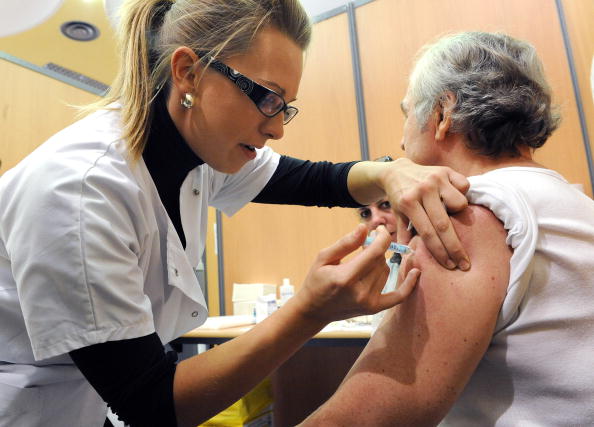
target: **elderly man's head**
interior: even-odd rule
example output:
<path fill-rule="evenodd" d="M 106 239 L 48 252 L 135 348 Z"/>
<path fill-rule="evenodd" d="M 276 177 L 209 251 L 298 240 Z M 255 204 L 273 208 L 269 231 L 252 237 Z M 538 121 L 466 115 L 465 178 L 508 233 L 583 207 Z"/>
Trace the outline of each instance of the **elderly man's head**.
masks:
<path fill-rule="evenodd" d="M 402 104 L 403 111 L 407 116 L 403 145 L 408 157 L 420 163 L 433 163 L 431 148 L 425 142 L 456 133 L 474 153 L 495 159 L 519 156 L 522 150 L 540 148 L 559 124 L 559 116 L 551 106 L 551 92 L 534 47 L 527 43 L 503 34 L 476 32 L 466 32 L 441 38 L 436 43 L 423 48 L 410 77 L 408 92 Z"/>

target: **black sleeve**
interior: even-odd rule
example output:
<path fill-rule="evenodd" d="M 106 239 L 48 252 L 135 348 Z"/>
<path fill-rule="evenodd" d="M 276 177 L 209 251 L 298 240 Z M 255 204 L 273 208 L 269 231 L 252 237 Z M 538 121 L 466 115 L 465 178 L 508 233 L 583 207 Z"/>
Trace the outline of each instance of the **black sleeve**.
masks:
<path fill-rule="evenodd" d="M 351 167 L 357 162 L 338 163 L 306 161 L 286 156 L 281 156 L 278 166 L 268 183 L 254 199 L 253 202 L 275 204 L 288 204 L 309 206 L 332 207 L 336 206 L 345 207 L 362 207 L 350 195 L 347 185 L 347 177 Z"/>
<path fill-rule="evenodd" d="M 157 333 L 142 337 L 93 345 L 70 352 L 71 358 L 89 382 L 117 416 L 129 426 L 177 426 L 173 397 L 173 381 L 176 365 L 177 356 L 175 352 L 166 353 Z"/>

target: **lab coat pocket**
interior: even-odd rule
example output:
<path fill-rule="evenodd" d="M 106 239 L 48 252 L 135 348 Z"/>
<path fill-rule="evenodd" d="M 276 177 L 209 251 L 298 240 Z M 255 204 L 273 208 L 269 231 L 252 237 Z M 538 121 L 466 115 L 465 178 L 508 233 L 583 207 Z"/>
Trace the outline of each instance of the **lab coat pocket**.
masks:
<path fill-rule="evenodd" d="M 41 421 L 41 412 L 43 403 L 41 390 L 37 387 L 21 388 L 12 386 L 5 384 L 0 384 L 0 427 L 27 426 L 39 425 Z"/>
<path fill-rule="evenodd" d="M 201 289 L 194 271 L 183 249 L 176 231 L 170 222 L 169 226 L 167 242 L 167 261 L 168 283 L 177 288 L 184 294 L 191 299 L 202 306 L 206 309 L 206 303 Z"/>

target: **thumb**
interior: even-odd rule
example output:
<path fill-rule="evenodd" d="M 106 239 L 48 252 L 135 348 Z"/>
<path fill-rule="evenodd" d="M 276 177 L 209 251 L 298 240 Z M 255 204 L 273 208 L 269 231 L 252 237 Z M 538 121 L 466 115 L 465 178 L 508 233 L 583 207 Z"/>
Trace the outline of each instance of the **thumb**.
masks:
<path fill-rule="evenodd" d="M 362 246 L 367 234 L 367 227 L 362 224 L 358 224 L 354 231 L 344 236 L 332 245 L 324 249 L 319 253 L 318 260 L 323 264 L 338 264 L 340 260 L 357 249 Z"/>
<path fill-rule="evenodd" d="M 380 311 L 392 307 L 401 303 L 409 297 L 416 285 L 421 272 L 418 268 L 413 268 L 408 273 L 402 283 L 399 284 L 396 290 L 382 295 L 380 297 L 379 303 Z"/>

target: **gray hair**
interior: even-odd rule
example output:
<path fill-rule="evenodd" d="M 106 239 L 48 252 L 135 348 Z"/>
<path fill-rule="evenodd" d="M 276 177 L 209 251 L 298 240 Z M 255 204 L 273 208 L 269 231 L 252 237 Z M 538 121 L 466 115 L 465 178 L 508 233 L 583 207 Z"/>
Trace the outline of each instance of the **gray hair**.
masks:
<path fill-rule="evenodd" d="M 519 146 L 540 148 L 560 123 L 560 115 L 551 105 L 551 90 L 546 80 L 542 65 L 533 46 L 504 34 L 479 32 L 465 32 L 440 38 L 436 43 L 423 47 L 410 77 L 408 97 L 414 107 L 419 125 L 426 126 L 430 116 L 449 93 L 455 95 L 455 103 L 451 115 L 452 123 L 450 131 L 466 135 L 469 148 L 483 155 L 493 157 L 519 155 Z"/>

